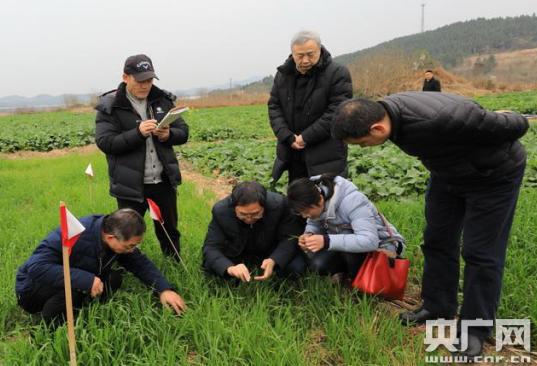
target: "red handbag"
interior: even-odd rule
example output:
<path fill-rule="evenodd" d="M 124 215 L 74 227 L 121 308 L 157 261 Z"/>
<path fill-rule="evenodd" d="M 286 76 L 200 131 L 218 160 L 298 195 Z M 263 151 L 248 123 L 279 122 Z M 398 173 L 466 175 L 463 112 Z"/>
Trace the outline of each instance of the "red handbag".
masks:
<path fill-rule="evenodd" d="M 366 258 L 351 285 L 356 288 L 365 293 L 373 295 L 378 295 L 388 299 L 396 299 L 401 300 L 404 295 L 410 263 L 409 259 L 397 258 L 391 258 L 385 253 L 378 250 L 373 252 L 369 252 Z M 378 212 L 391 238 L 393 235 L 390 227 L 383 215 Z"/>
<path fill-rule="evenodd" d="M 388 299 L 396 299 L 401 300 L 404 295 L 410 263 L 409 259 L 395 258 L 390 258 L 383 252 L 375 251 L 368 254 L 357 275 L 352 283 L 352 287 L 356 288 L 365 293 L 384 297 Z"/>

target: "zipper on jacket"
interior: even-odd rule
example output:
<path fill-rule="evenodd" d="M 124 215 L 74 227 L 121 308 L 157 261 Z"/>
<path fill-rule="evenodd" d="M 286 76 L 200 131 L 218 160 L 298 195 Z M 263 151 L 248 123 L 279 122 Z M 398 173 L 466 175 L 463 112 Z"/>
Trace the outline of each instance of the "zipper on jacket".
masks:
<path fill-rule="evenodd" d="M 102 262 L 102 256 L 99 256 L 99 271 L 98 275 L 100 275 L 102 274 L 102 270 L 106 268 L 115 258 L 117 255 L 118 254 L 114 254 L 105 264 L 103 267 Z"/>
<path fill-rule="evenodd" d="M 104 269 L 115 259 L 116 255 L 115 253 L 105 264 L 100 270 Z M 102 260 L 101 263 L 102 265 Z"/>

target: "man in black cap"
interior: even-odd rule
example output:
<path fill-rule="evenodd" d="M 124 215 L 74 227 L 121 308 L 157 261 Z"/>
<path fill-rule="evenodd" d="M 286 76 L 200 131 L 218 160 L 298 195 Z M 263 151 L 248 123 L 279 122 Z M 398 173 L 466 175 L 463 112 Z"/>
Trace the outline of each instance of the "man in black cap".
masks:
<path fill-rule="evenodd" d="M 127 58 L 124 66 L 123 81 L 117 89 L 103 94 L 96 108 L 96 145 L 107 155 L 110 181 L 110 194 L 117 199 L 119 208 L 132 208 L 143 216 L 148 207 L 147 198 L 151 199 L 160 207 L 166 233 L 159 224 L 155 224 L 155 231 L 163 253 L 179 260 L 180 246 L 180 234 L 177 228 L 178 215 L 177 214 L 176 189 L 181 180 L 178 162 L 172 146 L 186 143 L 188 139 L 188 127 L 181 117 L 167 127 L 157 128 L 157 124 L 174 105 L 175 96 L 153 85 L 153 79 L 157 79 L 151 59 L 147 55 L 139 54 Z"/>

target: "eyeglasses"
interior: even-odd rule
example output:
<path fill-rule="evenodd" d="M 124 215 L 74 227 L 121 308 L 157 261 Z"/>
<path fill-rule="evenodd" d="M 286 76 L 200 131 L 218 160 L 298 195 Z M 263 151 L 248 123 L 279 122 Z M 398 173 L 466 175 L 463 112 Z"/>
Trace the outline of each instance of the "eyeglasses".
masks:
<path fill-rule="evenodd" d="M 139 242 L 135 242 L 137 243 L 130 243 L 124 246 L 128 250 L 132 250 L 137 247 L 142 243 Z"/>
<path fill-rule="evenodd" d="M 123 241 L 120 241 L 122 244 L 125 250 L 130 251 L 134 250 L 134 249 L 140 245 L 142 241 L 140 239 L 136 240 L 132 239 Z"/>
<path fill-rule="evenodd" d="M 260 211 L 252 213 L 243 213 L 239 211 L 236 211 L 236 216 L 240 219 L 251 219 L 255 220 L 260 219 L 262 218 L 264 213 L 264 209 L 260 210 Z"/>

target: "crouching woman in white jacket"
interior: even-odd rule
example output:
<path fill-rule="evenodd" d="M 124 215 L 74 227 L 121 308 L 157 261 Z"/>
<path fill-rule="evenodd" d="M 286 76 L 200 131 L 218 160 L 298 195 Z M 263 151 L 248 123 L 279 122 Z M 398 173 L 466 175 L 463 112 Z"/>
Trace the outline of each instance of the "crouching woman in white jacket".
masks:
<path fill-rule="evenodd" d="M 298 240 L 300 248 L 306 253 L 308 265 L 311 270 L 323 275 L 333 275 L 344 276 L 350 279 L 355 277 L 368 252 L 379 250 L 385 251 L 392 256 L 401 255 L 404 248 L 404 239 L 398 232 L 394 226 L 385 220 L 370 200 L 351 182 L 342 177 L 325 174 L 326 175 L 297 179 L 289 185 L 287 193 L 290 208 L 296 213 L 307 219 L 305 230 Z"/>

